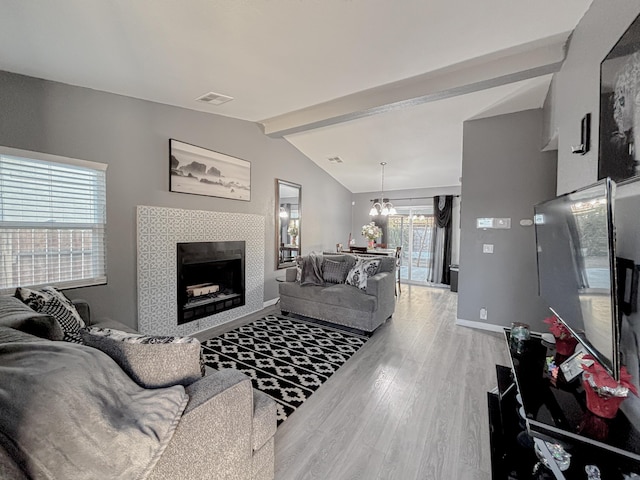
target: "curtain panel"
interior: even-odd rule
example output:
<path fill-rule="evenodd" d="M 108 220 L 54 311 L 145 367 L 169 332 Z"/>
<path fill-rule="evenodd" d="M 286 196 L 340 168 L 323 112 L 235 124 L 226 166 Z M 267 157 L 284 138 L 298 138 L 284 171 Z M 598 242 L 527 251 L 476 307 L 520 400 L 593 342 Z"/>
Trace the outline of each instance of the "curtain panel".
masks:
<path fill-rule="evenodd" d="M 434 196 L 434 213 L 435 227 L 433 230 L 433 236 L 431 258 L 431 271 L 429 280 L 434 283 L 450 285 L 450 272 L 449 267 L 451 262 L 452 242 L 452 227 L 453 195 Z"/>

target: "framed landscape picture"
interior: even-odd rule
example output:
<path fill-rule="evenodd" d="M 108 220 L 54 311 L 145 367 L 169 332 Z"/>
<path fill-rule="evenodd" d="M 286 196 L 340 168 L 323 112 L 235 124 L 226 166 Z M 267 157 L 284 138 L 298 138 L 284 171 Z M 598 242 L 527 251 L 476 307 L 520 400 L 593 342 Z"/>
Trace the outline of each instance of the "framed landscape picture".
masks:
<path fill-rule="evenodd" d="M 219 197 L 247 201 L 251 201 L 251 163 L 241 159 L 179 141 L 174 139 L 170 139 L 170 191 L 174 192 Z"/>
<path fill-rule="evenodd" d="M 609 177 L 618 181 L 640 174 L 640 17 L 637 17 L 601 63 L 600 92 L 600 143 L 598 163 L 598 179 Z"/>

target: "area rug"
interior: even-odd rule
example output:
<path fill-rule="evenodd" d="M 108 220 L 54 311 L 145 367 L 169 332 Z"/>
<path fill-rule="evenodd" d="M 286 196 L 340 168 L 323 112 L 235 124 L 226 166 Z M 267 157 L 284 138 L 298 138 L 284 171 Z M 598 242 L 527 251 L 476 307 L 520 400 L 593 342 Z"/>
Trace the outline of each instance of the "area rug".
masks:
<path fill-rule="evenodd" d="M 264 392 L 277 402 L 277 420 L 279 425 L 290 415 L 356 352 L 365 344 L 368 338 L 329 327 L 321 326 L 303 320 L 275 315 L 270 315 L 214 338 L 202 342 L 202 350 L 205 363 L 213 369 L 232 368 L 238 370 L 250 377 L 255 388 Z"/>

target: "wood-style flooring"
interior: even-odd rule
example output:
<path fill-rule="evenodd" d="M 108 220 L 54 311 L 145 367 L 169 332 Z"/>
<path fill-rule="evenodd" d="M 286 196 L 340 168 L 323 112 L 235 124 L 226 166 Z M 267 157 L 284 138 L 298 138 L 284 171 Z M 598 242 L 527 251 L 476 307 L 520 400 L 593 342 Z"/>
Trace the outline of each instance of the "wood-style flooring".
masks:
<path fill-rule="evenodd" d="M 499 334 L 475 330 L 455 325 L 457 295 L 446 289 L 403 285 L 395 313 L 352 358 L 279 427 L 275 438 L 276 480 L 326 479 L 331 480 L 382 479 L 405 480 L 490 480 L 490 462 L 486 392 L 496 385 L 494 364 L 508 364 L 505 343 Z"/>

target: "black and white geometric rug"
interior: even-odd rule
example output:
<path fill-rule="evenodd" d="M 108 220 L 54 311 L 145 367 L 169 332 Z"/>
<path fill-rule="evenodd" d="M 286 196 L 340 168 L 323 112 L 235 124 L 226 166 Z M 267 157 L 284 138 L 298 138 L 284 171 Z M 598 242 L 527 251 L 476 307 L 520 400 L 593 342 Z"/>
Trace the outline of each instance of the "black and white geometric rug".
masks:
<path fill-rule="evenodd" d="M 302 320 L 275 315 L 270 315 L 202 343 L 202 350 L 205 363 L 213 369 L 231 368 L 239 370 L 251 378 L 254 387 L 272 397 L 277 403 L 277 420 L 279 425 L 292 413 L 357 351 L 365 344 L 368 338 L 328 327 L 321 326 Z"/>

